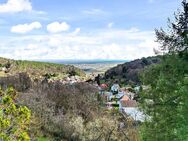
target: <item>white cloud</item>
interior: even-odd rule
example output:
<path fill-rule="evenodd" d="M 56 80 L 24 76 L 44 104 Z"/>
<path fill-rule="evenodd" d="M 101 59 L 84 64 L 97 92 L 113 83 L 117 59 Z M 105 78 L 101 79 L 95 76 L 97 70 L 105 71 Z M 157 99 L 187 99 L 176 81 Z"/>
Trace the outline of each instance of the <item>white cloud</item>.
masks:
<path fill-rule="evenodd" d="M 86 33 L 75 34 L 73 37 L 71 33 L 59 34 L 35 35 L 23 36 L 18 38 L 14 37 L 8 41 L 1 38 L 0 48 L 1 48 L 0 52 L 0 56 L 18 59 L 123 59 L 130 60 L 154 55 L 153 48 L 155 48 L 159 45 L 155 42 L 154 43 L 155 36 L 154 32 L 150 31 L 141 31 L 136 28 L 132 28 L 127 30 L 113 29 L 109 31 L 108 29 L 102 31 Z M 5 48 L 7 45 L 9 48 Z"/>
<path fill-rule="evenodd" d="M 100 9 L 92 9 L 88 10 L 84 10 L 81 12 L 87 15 L 102 15 L 106 13 L 102 10 Z"/>
<path fill-rule="evenodd" d="M 73 34 L 74 36 L 78 34 L 81 30 L 80 28 L 76 28 L 74 32 L 72 32 L 72 36 Z"/>
<path fill-rule="evenodd" d="M 108 28 L 113 28 L 111 27 L 115 24 L 112 22 L 110 23 L 108 23 Z"/>
<path fill-rule="evenodd" d="M 47 25 L 47 31 L 51 33 L 56 33 L 64 31 L 68 31 L 70 27 L 70 25 L 69 25 L 65 22 L 60 23 L 58 22 L 54 22 Z"/>
<path fill-rule="evenodd" d="M 32 6 L 30 1 L 28 0 L 8 0 L 6 3 L 0 4 L 0 13 L 12 13 L 26 11 L 32 11 Z"/>
<path fill-rule="evenodd" d="M 29 24 L 22 24 L 16 25 L 11 28 L 11 32 L 18 33 L 22 33 L 22 34 L 32 31 L 32 30 L 41 28 L 42 26 L 40 22 L 33 22 Z"/>

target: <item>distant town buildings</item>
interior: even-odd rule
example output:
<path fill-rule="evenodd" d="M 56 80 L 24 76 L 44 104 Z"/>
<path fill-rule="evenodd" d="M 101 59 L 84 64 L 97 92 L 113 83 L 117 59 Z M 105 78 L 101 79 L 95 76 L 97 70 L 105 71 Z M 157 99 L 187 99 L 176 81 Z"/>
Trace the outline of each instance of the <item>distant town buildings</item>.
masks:
<path fill-rule="evenodd" d="M 128 87 L 120 88 L 119 84 L 116 83 L 111 86 L 110 91 L 106 91 L 102 90 L 104 88 L 99 87 L 100 89 L 100 93 L 103 98 L 103 99 L 106 103 L 106 108 L 110 110 L 115 109 L 120 110 L 118 111 L 124 114 L 129 116 L 135 120 L 142 121 L 144 121 L 145 117 L 143 113 L 138 109 L 138 102 L 135 100 L 134 100 L 136 93 L 138 93 L 140 89 L 140 87 L 139 86 L 134 89 L 135 92 L 132 92 L 132 88 Z"/>

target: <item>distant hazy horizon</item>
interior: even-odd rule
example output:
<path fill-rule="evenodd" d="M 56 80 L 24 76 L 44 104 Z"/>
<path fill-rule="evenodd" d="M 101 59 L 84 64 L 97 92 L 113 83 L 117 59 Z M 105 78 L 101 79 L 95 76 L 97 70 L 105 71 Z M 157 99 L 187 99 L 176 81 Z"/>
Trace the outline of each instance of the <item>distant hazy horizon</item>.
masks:
<path fill-rule="evenodd" d="M 48 62 L 52 63 L 65 64 L 97 64 L 101 63 L 99 64 L 108 63 L 123 63 L 131 61 L 129 60 L 117 60 L 101 59 L 76 59 L 78 60 L 74 59 L 40 59 L 42 60 L 38 59 L 40 60 L 33 60 L 35 61 Z"/>

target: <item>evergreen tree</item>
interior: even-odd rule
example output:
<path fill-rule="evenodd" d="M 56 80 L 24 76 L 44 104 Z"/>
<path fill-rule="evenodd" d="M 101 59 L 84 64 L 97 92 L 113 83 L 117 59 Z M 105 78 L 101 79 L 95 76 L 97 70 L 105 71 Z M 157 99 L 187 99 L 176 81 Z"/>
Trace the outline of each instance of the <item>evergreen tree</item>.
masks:
<path fill-rule="evenodd" d="M 165 51 L 166 55 L 163 56 L 160 64 L 153 66 L 149 68 L 143 73 L 142 78 L 143 84 L 148 86 L 148 89 L 144 90 L 141 96 L 141 106 L 146 115 L 148 115 L 148 120 L 144 124 L 142 128 L 142 140 L 145 141 L 188 141 L 188 78 L 188 59 L 187 55 L 188 47 L 188 32 L 187 28 L 188 20 L 188 4 L 185 0 L 182 2 L 183 8 L 183 12 L 179 12 L 175 14 L 175 21 L 173 22 L 169 21 L 169 28 L 167 33 L 162 29 L 156 31 L 157 40 L 161 45 L 161 49 Z"/>
<path fill-rule="evenodd" d="M 156 32 L 157 40 L 161 45 L 161 49 L 163 50 L 167 50 L 170 54 L 171 53 L 183 52 L 188 51 L 188 15 L 188 2 L 187 4 L 186 0 L 183 0 L 182 4 L 183 8 L 183 11 L 180 11 L 180 10 L 176 13 L 174 14 L 175 18 L 176 19 L 172 22 L 169 18 L 168 21 L 168 31 L 164 31 L 162 28 L 158 30 L 156 28 Z"/>

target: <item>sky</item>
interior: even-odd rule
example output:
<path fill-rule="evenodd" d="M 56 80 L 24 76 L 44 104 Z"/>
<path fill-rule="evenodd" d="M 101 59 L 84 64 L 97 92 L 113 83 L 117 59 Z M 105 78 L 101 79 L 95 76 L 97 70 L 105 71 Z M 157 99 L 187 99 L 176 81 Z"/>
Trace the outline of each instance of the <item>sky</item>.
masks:
<path fill-rule="evenodd" d="M 28 60 L 53 59 L 64 59 L 83 60 L 98 59 L 121 60 L 131 60 L 154 55 L 153 49 L 159 47 L 158 42 L 157 44 L 154 30 L 163 26 L 164 30 L 167 26 L 167 17 L 173 18 L 173 13 L 179 8 L 181 8 L 181 0 L 0 0 L 0 57 Z"/>

